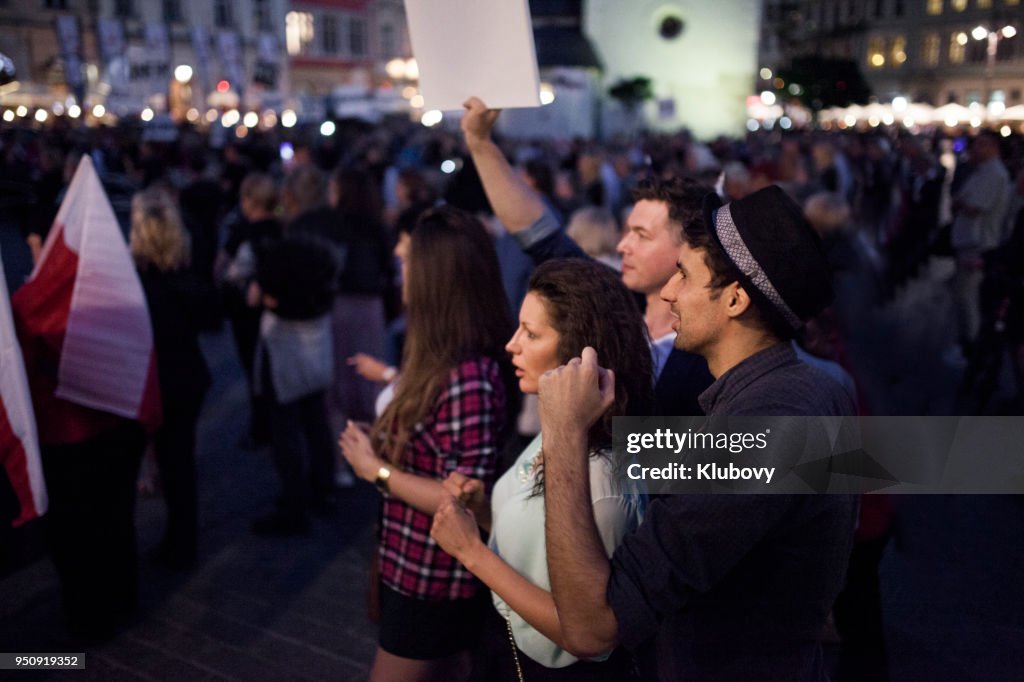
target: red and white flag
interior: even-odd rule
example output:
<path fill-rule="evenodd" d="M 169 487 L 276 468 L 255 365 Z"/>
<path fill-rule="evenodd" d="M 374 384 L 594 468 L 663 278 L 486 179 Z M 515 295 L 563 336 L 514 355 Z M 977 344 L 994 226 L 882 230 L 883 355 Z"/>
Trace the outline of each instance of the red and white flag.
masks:
<path fill-rule="evenodd" d="M 152 432 L 160 423 L 161 411 L 152 332 L 145 295 L 121 230 L 89 156 L 83 155 L 31 276 L 12 296 L 12 305 L 36 412 L 41 444 L 78 442 L 111 429 L 121 417 L 140 421 Z"/>
<path fill-rule="evenodd" d="M 21 352 L 17 340 L 2 263 L 0 263 L 0 465 L 5 471 L 19 504 L 19 512 L 12 525 L 17 527 L 46 513 L 48 502 L 42 470 L 33 408 Z"/>

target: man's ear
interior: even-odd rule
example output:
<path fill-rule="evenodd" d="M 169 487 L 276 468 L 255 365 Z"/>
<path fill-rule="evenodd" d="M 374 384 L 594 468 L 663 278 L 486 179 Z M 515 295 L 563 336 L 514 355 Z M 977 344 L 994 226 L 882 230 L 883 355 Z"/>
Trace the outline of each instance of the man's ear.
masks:
<path fill-rule="evenodd" d="M 722 297 L 725 303 L 725 308 L 726 315 L 734 319 L 739 317 L 749 309 L 751 301 L 748 294 L 739 282 L 733 282 L 725 287 Z"/>

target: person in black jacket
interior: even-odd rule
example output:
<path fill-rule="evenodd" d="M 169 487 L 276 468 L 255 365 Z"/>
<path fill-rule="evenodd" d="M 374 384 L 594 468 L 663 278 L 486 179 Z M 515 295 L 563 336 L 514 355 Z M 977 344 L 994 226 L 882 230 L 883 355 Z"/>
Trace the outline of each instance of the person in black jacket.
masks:
<path fill-rule="evenodd" d="M 333 375 L 333 360 L 330 312 L 334 299 L 338 269 L 335 253 L 327 241 L 310 235 L 286 233 L 285 238 L 257 252 L 256 280 L 251 290 L 251 302 L 260 301 L 263 306 L 253 379 L 258 393 L 268 398 L 272 454 L 281 485 L 276 511 L 253 522 L 253 530 L 256 534 L 285 536 L 304 533 L 309 527 L 307 511 L 328 512 L 333 506 L 334 472 L 333 438 L 326 419 L 325 394 Z"/>
<path fill-rule="evenodd" d="M 254 448 L 269 444 L 269 422 L 265 400 L 256 395 L 253 386 L 253 370 L 261 310 L 260 305 L 250 305 L 247 299 L 248 287 L 255 277 L 256 251 L 268 244 L 282 239 L 282 226 L 274 216 L 278 205 L 278 188 L 272 177 L 262 173 L 249 173 L 242 182 L 239 194 L 239 211 L 242 218 L 232 224 L 219 260 L 221 291 L 240 362 L 245 372 L 250 394 L 250 421 L 249 432 L 242 445 Z"/>
<path fill-rule="evenodd" d="M 130 247 L 146 296 L 153 332 L 164 419 L 152 442 L 160 474 L 167 510 L 166 530 L 157 552 L 156 559 L 169 567 L 186 568 L 195 562 L 198 546 L 198 506 L 196 460 L 196 426 L 204 397 L 210 384 L 210 374 L 198 343 L 198 333 L 217 313 L 210 283 L 189 268 L 190 242 L 173 199 L 160 189 L 150 188 L 136 195 L 132 201 Z"/>

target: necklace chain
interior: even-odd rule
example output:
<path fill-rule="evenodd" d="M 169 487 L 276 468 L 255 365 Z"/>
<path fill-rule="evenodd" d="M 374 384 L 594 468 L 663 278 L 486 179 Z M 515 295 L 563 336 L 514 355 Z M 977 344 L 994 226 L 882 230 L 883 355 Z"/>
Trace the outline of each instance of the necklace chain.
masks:
<path fill-rule="evenodd" d="M 511 623 L 509 617 L 506 617 L 506 622 L 509 639 L 513 655 L 513 660 L 515 665 L 518 682 L 524 682 L 524 680 L 518 655 L 518 651 L 513 634 Z"/>

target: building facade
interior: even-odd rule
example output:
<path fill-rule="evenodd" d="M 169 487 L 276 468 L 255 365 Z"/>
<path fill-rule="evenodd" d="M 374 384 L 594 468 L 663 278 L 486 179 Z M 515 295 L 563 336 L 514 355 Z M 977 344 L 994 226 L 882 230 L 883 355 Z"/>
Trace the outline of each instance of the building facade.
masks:
<path fill-rule="evenodd" d="M 736 135 L 743 132 L 746 121 L 746 97 L 752 91 L 756 69 L 761 6 L 757 0 L 719 0 L 715 2 L 692 0 L 588 0 L 584 7 L 584 29 L 604 65 L 604 89 L 620 80 L 640 76 L 650 79 L 654 98 L 644 106 L 643 115 L 648 127 L 670 130 L 687 126 L 697 137 L 706 138 L 721 134 Z M 626 124 L 628 117 L 621 107 L 605 96 L 605 133 L 613 132 Z"/>
<path fill-rule="evenodd" d="M 899 96 L 937 106 L 952 102 L 968 105 L 976 102 L 1010 106 L 1024 102 L 1024 41 L 1018 33 L 1024 29 L 1024 5 L 1021 0 L 821 0 L 813 1 L 765 0 L 759 55 L 760 66 L 772 69 L 783 66 L 793 57 L 810 54 L 850 58 L 858 63 L 876 98 L 883 103 Z"/>
<path fill-rule="evenodd" d="M 386 78 L 385 65 L 390 59 L 411 57 L 403 3 L 399 0 L 291 0 L 286 17 L 286 44 L 295 93 L 307 95 L 326 95 L 339 86 L 373 88 Z"/>
<path fill-rule="evenodd" d="M 0 2 L 0 41 L 18 69 L 18 87 L 4 96 L 20 91 L 44 98 L 73 97 L 89 109 L 96 103 L 115 113 L 128 114 L 147 107 L 183 116 L 191 109 L 199 111 L 209 106 L 280 107 L 290 86 L 284 50 L 286 0 L 28 0 L 15 2 Z"/>

